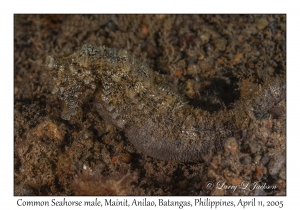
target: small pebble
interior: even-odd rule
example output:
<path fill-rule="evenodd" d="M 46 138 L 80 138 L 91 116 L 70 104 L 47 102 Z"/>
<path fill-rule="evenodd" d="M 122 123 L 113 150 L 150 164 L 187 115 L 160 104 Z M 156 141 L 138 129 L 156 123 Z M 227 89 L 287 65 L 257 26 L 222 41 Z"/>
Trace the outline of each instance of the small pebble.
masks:
<path fill-rule="evenodd" d="M 268 169 L 269 173 L 271 176 L 275 176 L 278 175 L 279 172 L 285 162 L 285 157 L 282 155 L 276 155 L 272 157 L 268 165 Z"/>

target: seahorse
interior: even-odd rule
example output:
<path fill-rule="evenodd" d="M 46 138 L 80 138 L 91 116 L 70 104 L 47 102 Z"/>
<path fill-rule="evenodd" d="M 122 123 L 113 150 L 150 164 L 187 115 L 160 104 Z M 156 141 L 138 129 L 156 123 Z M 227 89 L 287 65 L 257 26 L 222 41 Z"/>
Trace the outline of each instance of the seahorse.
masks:
<path fill-rule="evenodd" d="M 142 153 L 159 159 L 183 162 L 203 160 L 209 161 L 214 154 L 222 149 L 225 139 L 232 136 L 235 130 L 241 128 L 245 119 L 263 118 L 274 105 L 285 98 L 286 90 L 286 82 L 284 76 L 274 78 L 260 88 L 258 88 L 252 96 L 236 103 L 233 109 L 220 111 L 213 113 L 189 105 L 187 101 L 168 81 L 165 76 L 161 75 L 149 67 L 147 63 L 136 57 L 126 50 L 84 45 L 80 50 L 69 56 L 58 58 L 48 56 L 46 60 L 46 66 L 55 84 L 54 91 L 63 102 L 64 107 L 61 116 L 64 120 L 69 120 L 81 111 L 81 104 L 88 100 L 93 98 L 95 108 L 101 117 L 123 130 L 129 141 Z"/>

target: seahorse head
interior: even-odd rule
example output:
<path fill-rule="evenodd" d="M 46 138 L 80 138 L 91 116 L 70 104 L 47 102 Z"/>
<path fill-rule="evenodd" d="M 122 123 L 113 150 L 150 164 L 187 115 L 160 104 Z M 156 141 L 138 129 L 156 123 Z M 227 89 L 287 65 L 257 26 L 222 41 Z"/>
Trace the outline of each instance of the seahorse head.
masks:
<path fill-rule="evenodd" d="M 48 75 L 52 78 L 54 85 L 53 94 L 57 94 L 59 99 L 61 99 L 64 103 L 63 111 L 62 112 L 61 117 L 66 120 L 70 120 L 71 116 L 75 116 L 80 108 L 79 103 L 84 101 L 97 89 L 96 82 L 96 78 L 92 71 L 94 70 L 89 67 L 85 61 L 85 60 L 89 59 L 84 55 L 79 57 L 81 50 L 69 56 L 57 59 L 49 55 L 46 59 L 46 67 L 48 70 Z"/>

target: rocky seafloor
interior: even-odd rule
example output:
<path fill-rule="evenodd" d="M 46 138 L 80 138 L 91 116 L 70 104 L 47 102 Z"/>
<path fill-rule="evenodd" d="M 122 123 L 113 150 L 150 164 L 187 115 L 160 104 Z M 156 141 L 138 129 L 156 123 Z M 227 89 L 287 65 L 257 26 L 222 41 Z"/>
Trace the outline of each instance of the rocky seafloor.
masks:
<path fill-rule="evenodd" d="M 93 100 L 84 103 L 81 117 L 70 120 L 61 119 L 63 105 L 56 94 L 52 94 L 54 81 L 46 74 L 45 61 L 48 55 L 60 57 L 73 53 L 84 45 L 105 46 L 118 49 L 126 49 L 145 61 L 155 71 L 168 77 L 170 81 L 187 100 L 190 105 L 212 113 L 222 110 L 231 111 L 237 103 L 250 95 L 274 77 L 286 77 L 286 15 L 116 15 L 26 15 L 16 14 L 14 18 L 14 195 L 210 195 L 286 195 L 286 101 L 282 100 L 268 111 L 268 115 L 260 119 L 251 118 L 244 129 L 234 131 L 232 136 L 225 140 L 222 150 L 214 154 L 210 162 L 201 161 L 181 163 L 156 159 L 141 153 L 128 141 L 123 131 L 101 118 L 95 109 Z M 235 191 L 231 186 L 238 186 Z"/>

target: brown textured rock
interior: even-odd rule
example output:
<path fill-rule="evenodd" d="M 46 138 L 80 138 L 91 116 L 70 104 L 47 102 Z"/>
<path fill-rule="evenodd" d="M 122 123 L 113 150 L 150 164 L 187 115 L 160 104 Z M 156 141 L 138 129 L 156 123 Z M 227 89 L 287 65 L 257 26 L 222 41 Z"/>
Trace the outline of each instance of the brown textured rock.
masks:
<path fill-rule="evenodd" d="M 47 121 L 41 123 L 24 135 L 24 139 L 17 142 L 16 145 L 16 154 L 20 157 L 21 163 L 19 170 L 26 176 L 25 184 L 31 187 L 37 187 L 45 185 L 50 186 L 54 182 L 55 176 L 53 169 L 56 167 L 56 163 L 60 152 L 59 150 L 59 146 L 63 141 L 65 131 L 63 127 L 59 127 L 50 120 L 45 120 Z"/>

